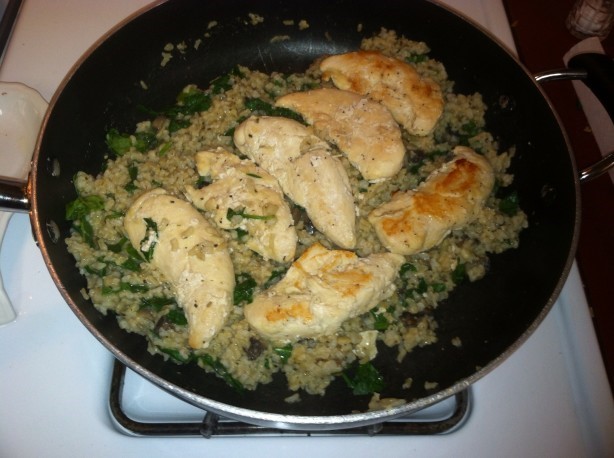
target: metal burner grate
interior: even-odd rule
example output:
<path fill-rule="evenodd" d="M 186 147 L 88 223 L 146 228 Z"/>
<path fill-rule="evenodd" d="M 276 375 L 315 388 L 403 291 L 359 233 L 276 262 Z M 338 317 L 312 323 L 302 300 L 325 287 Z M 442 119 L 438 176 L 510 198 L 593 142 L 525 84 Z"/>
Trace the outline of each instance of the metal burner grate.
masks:
<path fill-rule="evenodd" d="M 287 437 L 326 436 L 349 436 L 362 435 L 375 436 L 430 435 L 448 433 L 460 427 L 470 414 L 470 398 L 469 387 L 454 396 L 454 406 L 446 418 L 433 420 L 415 419 L 413 415 L 368 426 L 327 431 L 305 431 L 280 429 L 255 425 L 228 419 L 210 412 L 203 411 L 204 417 L 202 421 L 183 422 L 169 421 L 163 422 L 153 421 L 149 422 L 137 421 L 128 415 L 122 405 L 122 396 L 126 371 L 125 365 L 116 360 L 113 369 L 110 391 L 109 404 L 111 414 L 117 428 L 124 434 L 149 437 L 178 437 L 199 436 L 207 438 L 218 437 L 272 436 Z"/>

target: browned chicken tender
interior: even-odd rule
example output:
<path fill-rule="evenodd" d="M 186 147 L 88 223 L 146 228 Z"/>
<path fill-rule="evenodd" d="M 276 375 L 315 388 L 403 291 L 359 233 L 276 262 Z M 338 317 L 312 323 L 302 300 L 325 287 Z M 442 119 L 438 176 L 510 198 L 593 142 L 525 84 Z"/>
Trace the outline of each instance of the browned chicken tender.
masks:
<path fill-rule="evenodd" d="M 241 159 L 222 148 L 214 150 L 202 151 L 196 154 L 195 159 L 199 175 L 209 177 L 215 181 L 199 190 L 189 185 L 185 190 L 185 194 L 195 207 L 205 212 L 221 230 L 239 229 L 246 232 L 245 245 L 267 259 L 272 259 L 279 262 L 288 262 L 294 259 L 297 236 L 289 206 L 276 179 L 251 161 Z M 235 216 L 228 217 L 229 213 L 235 212 Z"/>
<path fill-rule="evenodd" d="M 401 169 L 405 154 L 405 148 L 402 141 L 401 130 L 389 111 L 382 105 L 368 98 L 352 92 L 329 88 L 324 88 L 288 94 L 278 99 L 276 105 L 291 109 L 300 113 L 322 138 L 335 144 L 348 158 L 352 165 L 359 170 L 364 179 L 374 181 L 392 177 Z"/>
<path fill-rule="evenodd" d="M 320 67 L 325 80 L 331 79 L 336 87 L 365 95 L 381 103 L 389 109 L 395 120 L 401 124 L 409 133 L 422 136 L 427 135 L 433 130 L 443 111 L 444 102 L 440 86 L 430 79 L 421 77 L 412 66 L 400 60 L 386 56 L 378 52 L 370 51 L 357 51 L 328 57 L 321 62 Z"/>
<path fill-rule="evenodd" d="M 404 257 L 391 253 L 377 253 L 365 258 L 360 258 L 353 252 L 342 250 L 329 250 L 317 243 L 310 247 L 295 261 L 281 281 L 271 288 L 261 293 L 249 304 L 244 307 L 245 318 L 256 331 L 266 338 L 278 341 L 293 341 L 303 338 L 310 338 L 335 333 L 344 321 L 367 312 L 393 293 L 395 289 L 394 282 L 400 267 L 404 261 Z"/>
<path fill-rule="evenodd" d="M 390 201 L 373 210 L 368 217 L 369 222 L 373 225 L 378 237 L 385 247 L 392 252 L 407 255 L 425 251 L 439 244 L 451 231 L 462 227 L 474 219 L 492 190 L 494 183 L 494 173 L 490 164 L 485 158 L 467 147 L 458 146 L 454 150 L 454 159 L 435 171 L 417 189 L 394 194 Z"/>
<path fill-rule="evenodd" d="M 124 228 L 133 247 L 140 252 L 150 252 L 150 261 L 172 286 L 178 303 L 184 310 L 189 326 L 189 344 L 193 349 L 206 348 L 217 333 L 225 324 L 232 307 L 233 290 L 235 285 L 233 264 L 226 243 L 215 227 L 204 218 L 191 204 L 168 193 L 164 189 L 158 188 L 147 192 L 137 198 L 127 212 L 124 221 Z"/>
<path fill-rule="evenodd" d="M 304 209 L 316 228 L 328 237 L 332 242 L 341 247 L 350 249 L 355 247 L 356 239 L 355 206 L 348 175 L 340 160 L 333 155 L 330 146 L 301 124 L 288 118 L 263 116 L 259 117 L 252 116 L 240 124 L 236 129 L 234 135 L 234 143 L 240 151 L 277 179 L 283 191 L 291 200 Z"/>

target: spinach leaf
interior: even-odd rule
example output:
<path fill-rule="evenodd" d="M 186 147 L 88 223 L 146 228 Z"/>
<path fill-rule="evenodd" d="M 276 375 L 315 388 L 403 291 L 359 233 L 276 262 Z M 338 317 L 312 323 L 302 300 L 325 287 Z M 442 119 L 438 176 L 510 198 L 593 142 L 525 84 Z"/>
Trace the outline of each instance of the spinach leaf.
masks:
<path fill-rule="evenodd" d="M 228 74 L 215 78 L 211 83 L 210 90 L 211 94 L 216 95 L 229 90 L 232 88 L 233 77 L 243 78 L 244 74 L 240 70 L 238 66 L 235 66 Z"/>
<path fill-rule="evenodd" d="M 175 115 L 179 113 L 185 115 L 189 115 L 201 112 L 206 111 L 211 107 L 212 103 L 211 97 L 203 91 L 195 87 L 191 86 L 181 92 L 177 97 L 177 105 L 172 109 L 168 111 Z"/>
<path fill-rule="evenodd" d="M 122 156 L 129 151 L 132 145 L 132 141 L 129 134 L 122 134 L 116 129 L 110 129 L 106 135 L 106 143 L 110 150 L 118 156 Z"/>
<path fill-rule="evenodd" d="M 300 114 L 290 109 L 282 107 L 276 107 L 269 103 L 259 98 L 245 98 L 245 107 L 253 112 L 255 111 L 267 116 L 276 116 L 290 118 L 303 124 L 307 124 Z"/>
<path fill-rule="evenodd" d="M 384 331 L 388 328 L 390 323 L 384 313 L 377 313 L 377 309 L 371 309 L 370 313 L 374 319 L 374 330 L 380 331 Z"/>
<path fill-rule="evenodd" d="M 158 156 L 162 157 L 166 155 L 167 152 L 171 149 L 172 145 L 172 143 L 170 142 L 166 142 L 168 143 L 163 144 L 161 148 L 158 151 Z"/>
<path fill-rule="evenodd" d="M 420 278 L 418 285 L 415 289 L 416 293 L 420 294 L 421 295 L 427 292 L 428 290 L 428 285 L 424 278 Z"/>
<path fill-rule="evenodd" d="M 468 122 L 462 125 L 461 128 L 461 132 L 465 135 L 469 137 L 472 137 L 476 135 L 480 132 L 480 129 L 477 124 L 473 121 L 468 121 Z"/>
<path fill-rule="evenodd" d="M 246 237 L 248 236 L 249 232 L 240 228 L 236 228 L 235 230 L 236 234 L 236 237 L 239 242 L 244 242 Z"/>
<path fill-rule="evenodd" d="M 180 119 L 173 117 L 170 122 L 168 128 L 169 132 L 172 133 L 177 131 L 181 129 L 189 127 L 191 123 L 189 119 Z"/>
<path fill-rule="evenodd" d="M 318 87 L 318 83 L 314 82 L 304 82 L 301 86 L 300 90 L 302 91 L 306 91 L 310 90 L 315 89 Z"/>
<path fill-rule="evenodd" d="M 100 196 L 94 195 L 83 197 L 81 196 L 66 205 L 65 215 L 67 220 L 74 221 L 73 227 L 91 247 L 95 247 L 93 227 L 89 221 L 88 216 L 90 213 L 104 209 L 104 201 Z"/>
<path fill-rule="evenodd" d="M 209 176 L 205 176 L 199 175 L 199 177 L 194 187 L 197 189 L 201 189 L 207 186 L 213 182 Z"/>
<path fill-rule="evenodd" d="M 89 196 L 81 197 L 81 196 L 66 205 L 66 211 L 65 215 L 67 220 L 78 220 L 88 215 L 93 211 L 102 210 L 104 207 L 104 201 L 102 197 L 95 195 L 91 195 Z"/>
<path fill-rule="evenodd" d="M 273 271 L 269 277 L 263 285 L 263 289 L 267 289 L 275 284 L 281 280 L 287 271 L 288 270 L 284 269 L 282 270 L 277 270 Z"/>
<path fill-rule="evenodd" d="M 519 209 L 519 198 L 517 192 L 513 191 L 499 202 L 499 210 L 503 213 L 508 216 L 515 216 Z"/>
<path fill-rule="evenodd" d="M 403 301 L 404 305 L 408 305 L 408 301 L 416 298 L 416 295 L 422 296 L 429 291 L 429 289 L 436 293 L 444 292 L 447 288 L 445 283 L 439 282 L 434 282 L 429 284 L 424 278 L 420 278 L 416 287 L 409 288 L 405 282 L 398 290 L 399 298 Z"/>
<path fill-rule="evenodd" d="M 169 311 L 166 315 L 167 320 L 172 323 L 179 326 L 186 326 L 188 323 L 187 319 L 182 309 L 176 308 Z"/>
<path fill-rule="evenodd" d="M 137 272 L 141 270 L 141 266 L 140 265 L 142 261 L 141 259 L 137 259 L 132 257 L 130 257 L 121 264 L 121 266 L 127 270 L 134 272 Z"/>
<path fill-rule="evenodd" d="M 155 133 L 151 131 L 145 131 L 141 132 L 137 132 L 134 134 L 135 140 L 134 146 L 137 151 L 142 152 L 146 152 L 150 150 L 155 148 L 158 144 L 158 140 Z"/>
<path fill-rule="evenodd" d="M 156 296 L 158 297 L 145 298 L 141 298 L 139 308 L 142 309 L 152 309 L 156 311 L 160 311 L 164 306 L 169 305 L 176 304 L 175 299 L 163 296 Z"/>
<path fill-rule="evenodd" d="M 234 305 L 239 305 L 243 303 L 251 303 L 253 300 L 253 295 L 254 291 L 257 286 L 255 279 L 250 275 L 246 273 L 239 273 L 235 278 L 235 287 L 233 295 L 233 299 Z"/>
<path fill-rule="evenodd" d="M 473 121 L 469 121 L 462 125 L 459 134 L 459 145 L 469 146 L 469 139 L 477 135 L 480 131 L 479 126 Z"/>
<path fill-rule="evenodd" d="M 227 74 L 216 78 L 211 82 L 211 94 L 216 95 L 231 89 L 232 87 L 231 79 L 231 75 Z"/>
<path fill-rule="evenodd" d="M 129 192 L 134 192 L 137 188 L 135 181 L 137 179 L 138 175 L 138 167 L 134 164 L 132 164 L 128 166 L 128 172 L 130 181 L 124 186 L 124 189 Z"/>
<path fill-rule="evenodd" d="M 107 244 L 107 249 L 115 253 L 119 253 L 124 252 L 127 258 L 120 266 L 131 271 L 136 272 L 140 271 L 140 266 L 143 261 L 142 257 L 132 245 L 128 241 L 126 237 L 122 237 L 119 241 L 113 244 Z"/>
<path fill-rule="evenodd" d="M 208 366 L 220 377 L 230 386 L 238 392 L 242 393 L 246 390 L 241 383 L 232 376 L 226 367 L 222 364 L 220 360 L 211 356 L 207 354 L 205 354 L 198 357 L 204 364 Z"/>
<path fill-rule="evenodd" d="M 211 107 L 212 103 L 211 97 L 205 92 L 194 86 L 189 86 L 184 89 L 177 95 L 175 105 L 167 109 L 161 111 L 157 111 L 140 105 L 136 108 L 150 116 L 164 116 L 170 120 L 168 128 L 169 132 L 172 133 L 183 128 L 188 127 L 191 123 L 188 117 L 193 114 L 206 111 Z M 168 145 L 164 145 L 158 154 L 162 156 L 167 152 L 170 147 L 170 142 Z"/>
<path fill-rule="evenodd" d="M 113 244 L 107 244 L 107 249 L 113 252 L 114 253 L 120 253 L 122 250 L 126 242 L 128 241 L 126 237 L 121 237 L 119 241 Z"/>
<path fill-rule="evenodd" d="M 406 62 L 411 63 L 418 63 L 426 61 L 428 59 L 428 55 L 426 54 L 412 54 L 406 58 Z"/>
<path fill-rule="evenodd" d="M 384 387 L 384 382 L 383 378 L 376 368 L 369 362 L 368 363 L 360 364 L 351 375 L 343 371 L 342 376 L 348 387 L 351 388 L 354 395 L 365 395 L 381 391 Z"/>
<path fill-rule="evenodd" d="M 399 270 L 399 275 L 401 276 L 405 276 L 406 273 L 411 272 L 415 272 L 418 270 L 417 269 L 413 264 L 409 263 L 405 263 L 403 264 L 402 264 Z"/>
<path fill-rule="evenodd" d="M 443 283 L 432 283 L 430 286 L 434 292 L 443 292 L 447 289 L 445 284 Z"/>
<path fill-rule="evenodd" d="M 229 207 L 227 211 L 226 217 L 230 222 L 235 216 L 247 219 L 260 220 L 268 220 L 275 219 L 275 215 L 258 215 L 246 213 L 244 208 L 239 208 L 235 210 Z"/>
<path fill-rule="evenodd" d="M 292 354 L 292 344 L 289 343 L 282 347 L 277 347 L 273 348 L 273 350 L 279 357 L 282 364 L 285 364 L 288 360 Z"/>
<path fill-rule="evenodd" d="M 150 131 L 137 132 L 132 135 L 127 133 L 120 133 L 117 129 L 113 128 L 108 131 L 105 138 L 107 146 L 117 156 L 122 156 L 133 147 L 140 152 L 145 152 L 152 149 L 158 145 L 158 140 L 155 133 Z"/>
<path fill-rule="evenodd" d="M 146 225 L 146 232 L 144 237 L 140 244 L 140 249 L 146 261 L 151 261 L 153 257 L 155 246 L 157 245 L 158 237 L 158 230 L 157 223 L 150 218 L 144 218 Z"/>
<path fill-rule="evenodd" d="M 108 264 L 104 263 L 102 263 L 103 267 L 99 269 L 89 265 L 85 266 L 84 269 L 87 272 L 92 275 L 96 275 L 97 276 L 102 277 L 106 276 L 108 269 Z"/>
<path fill-rule="evenodd" d="M 103 295 L 117 294 L 121 292 L 126 291 L 134 293 L 140 293 L 149 291 L 149 286 L 144 284 L 134 284 L 126 282 L 121 282 L 118 288 L 114 289 L 109 286 L 103 286 L 101 291 Z"/>
<path fill-rule="evenodd" d="M 84 217 L 78 221 L 78 223 L 73 226 L 78 232 L 86 242 L 91 247 L 95 248 L 96 246 L 94 239 L 94 231 L 92 226 L 88 219 Z"/>
<path fill-rule="evenodd" d="M 459 263 L 455 268 L 451 274 L 452 280 L 455 284 L 461 283 L 463 281 L 467 278 L 466 268 L 466 264 L 462 263 Z"/>

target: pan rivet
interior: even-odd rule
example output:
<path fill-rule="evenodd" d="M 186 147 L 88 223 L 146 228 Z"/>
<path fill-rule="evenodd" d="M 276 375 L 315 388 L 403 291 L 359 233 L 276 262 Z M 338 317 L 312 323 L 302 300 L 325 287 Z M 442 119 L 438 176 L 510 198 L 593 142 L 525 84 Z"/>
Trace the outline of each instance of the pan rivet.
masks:
<path fill-rule="evenodd" d="M 47 158 L 46 164 L 47 166 L 47 170 L 50 175 L 54 177 L 56 177 L 60 176 L 60 164 L 57 158 Z"/>
<path fill-rule="evenodd" d="M 46 227 L 48 235 L 49 236 L 52 243 L 57 243 L 60 238 L 60 231 L 58 226 L 53 220 L 46 222 Z"/>

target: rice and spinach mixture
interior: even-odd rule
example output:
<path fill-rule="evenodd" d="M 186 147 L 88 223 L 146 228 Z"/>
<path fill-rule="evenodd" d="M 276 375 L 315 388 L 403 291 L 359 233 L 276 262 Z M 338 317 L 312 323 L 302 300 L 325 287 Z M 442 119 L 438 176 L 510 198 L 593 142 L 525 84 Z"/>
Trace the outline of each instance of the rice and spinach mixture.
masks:
<path fill-rule="evenodd" d="M 362 49 L 376 51 L 409 64 L 422 76 L 439 84 L 444 100 L 443 113 L 430 135 L 417 136 L 401 130 L 405 155 L 402 169 L 390 179 L 366 181 L 342 153 L 336 151 L 347 172 L 356 207 L 356 247 L 352 251 L 361 258 L 386 251 L 366 216 L 397 192 L 414 189 L 450 159 L 454 146 L 466 145 L 487 159 L 494 171 L 495 187 L 473 220 L 460 229 L 453 230 L 441 243 L 425 251 L 406 256 L 394 280 L 394 293 L 363 314 L 345 320 L 335 333 L 288 342 L 269 340 L 254 330 L 244 318 L 244 307 L 283 278 L 293 260 L 284 263 L 266 259 L 245 246 L 248 235 L 241 227 L 218 230 L 228 246 L 236 280 L 232 307 L 224 325 L 205 348 L 191 348 L 188 344 L 188 321 L 171 284 L 149 260 L 148 253 L 131 245 L 123 225 L 126 212 L 140 195 L 158 187 L 184 201 L 187 188 L 201 189 L 211 184 L 211 177 L 198 175 L 195 163 L 195 153 L 220 147 L 243 158 L 233 141 L 233 132 L 250 115 L 301 118 L 294 111 L 274 107 L 277 99 L 286 94 L 334 85 L 324 80 L 317 62 L 300 74 L 263 73 L 238 65 L 231 72 L 212 81 L 209 87 L 188 86 L 178 95 L 176 105 L 138 124 L 133 132 L 108 131 L 109 157 L 97 177 L 80 171 L 73 179 L 78 198 L 67 206 L 67 218 L 73 222 L 73 232 L 66 242 L 88 284 L 82 292 L 102 314 L 114 313 L 123 329 L 146 337 L 150 351 L 178 364 L 193 362 L 223 379 L 238 390 L 252 390 L 271 381 L 274 374 L 284 372 L 289 389 L 297 393 L 286 401 L 300 403 L 300 391 L 322 395 L 333 379 L 341 376 L 355 394 L 377 393 L 386 385 L 372 362 L 377 352 L 375 343 L 398 349 L 398 360 L 411 357 L 412 348 L 437 342 L 437 325 L 431 313 L 460 282 L 478 280 L 488 272 L 488 255 L 517 247 L 519 232 L 528 224 L 514 193 L 504 192 L 513 179 L 506 171 L 513 156 L 513 149 L 502 151 L 484 125 L 485 106 L 479 93 L 457 94 L 443 64 L 430 58 L 427 44 L 408 40 L 387 29 L 362 42 Z M 295 259 L 317 242 L 330 249 L 337 249 L 310 221 L 303 208 L 288 200 L 298 237 Z M 463 345 L 458 338 L 452 344 Z"/>

